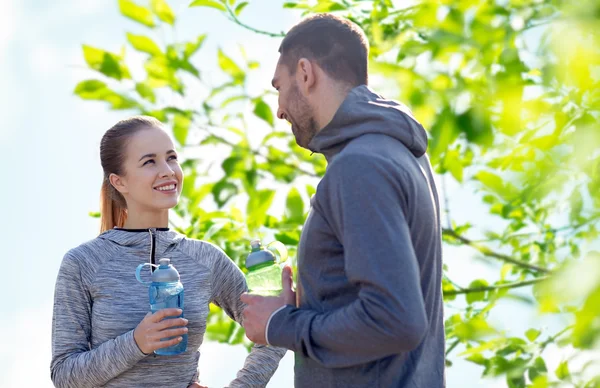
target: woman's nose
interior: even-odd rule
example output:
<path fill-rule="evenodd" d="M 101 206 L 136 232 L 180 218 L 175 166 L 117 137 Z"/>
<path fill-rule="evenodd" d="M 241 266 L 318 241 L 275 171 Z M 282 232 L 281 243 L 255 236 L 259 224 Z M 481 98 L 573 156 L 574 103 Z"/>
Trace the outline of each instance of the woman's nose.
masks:
<path fill-rule="evenodd" d="M 172 169 L 167 165 L 162 168 L 160 175 L 162 177 L 170 177 L 175 175 L 175 173 L 173 169 Z"/>

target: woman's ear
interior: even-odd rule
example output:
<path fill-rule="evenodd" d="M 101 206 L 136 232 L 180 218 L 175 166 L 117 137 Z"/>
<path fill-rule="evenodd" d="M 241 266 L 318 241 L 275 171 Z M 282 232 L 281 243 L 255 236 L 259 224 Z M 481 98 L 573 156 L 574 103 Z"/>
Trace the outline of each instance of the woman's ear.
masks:
<path fill-rule="evenodd" d="M 120 193 L 123 194 L 128 193 L 128 188 L 125 179 L 124 179 L 116 174 L 112 173 L 111 173 L 109 177 L 109 181 L 112 186 Z"/>

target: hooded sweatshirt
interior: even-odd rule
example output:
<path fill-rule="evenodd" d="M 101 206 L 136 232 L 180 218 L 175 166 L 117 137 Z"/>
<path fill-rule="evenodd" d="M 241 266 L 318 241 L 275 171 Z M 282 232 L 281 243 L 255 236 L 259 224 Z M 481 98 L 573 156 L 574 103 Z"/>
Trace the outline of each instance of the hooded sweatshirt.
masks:
<path fill-rule="evenodd" d="M 329 124 L 315 135 L 308 146 L 312 151 L 324 154 L 328 162 L 327 170 L 311 201 L 311 210 L 303 229 L 298 251 L 298 307 L 288 305 L 273 314 L 266 329 L 267 343 L 295 351 L 295 387 L 386 387 L 437 388 L 445 386 L 444 368 L 445 352 L 442 291 L 442 258 L 439 204 L 430 163 L 426 155 L 427 135 L 423 128 L 401 104 L 383 98 L 364 85 L 352 89 Z"/>
<path fill-rule="evenodd" d="M 243 305 L 238 297 L 247 290 L 243 274 L 221 249 L 209 243 L 191 239 L 168 229 L 127 230 L 115 228 L 69 251 L 62 261 L 56 283 L 53 315 L 51 377 L 56 387 L 135 387 L 144 386 L 184 388 L 198 380 L 199 349 L 205 334 L 210 302 L 218 305 L 233 319 L 241 324 Z M 136 266 L 146 262 L 156 263 L 166 256 L 178 271 L 184 288 L 184 315 L 188 322 L 188 349 L 182 354 L 171 356 L 146 355 L 138 348 L 133 335 L 134 330 L 149 311 L 148 287 L 138 282 L 135 276 Z M 276 370 L 286 350 L 272 347 L 255 346 L 230 387 L 264 387 Z"/>

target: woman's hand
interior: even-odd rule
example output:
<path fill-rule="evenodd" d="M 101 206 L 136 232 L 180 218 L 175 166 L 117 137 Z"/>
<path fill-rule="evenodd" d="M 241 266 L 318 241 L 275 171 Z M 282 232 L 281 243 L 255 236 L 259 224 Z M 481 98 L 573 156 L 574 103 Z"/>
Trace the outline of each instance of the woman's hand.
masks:
<path fill-rule="evenodd" d="M 182 314 L 182 309 L 169 308 L 160 310 L 153 314 L 149 312 L 142 321 L 138 325 L 134 331 L 134 338 L 141 351 L 146 354 L 150 354 L 156 350 L 178 344 L 182 339 L 181 335 L 187 333 L 187 327 L 181 327 L 172 329 L 168 329 L 175 326 L 187 326 L 188 320 L 184 318 L 163 319 L 170 316 L 178 316 Z M 168 337 L 176 337 L 165 342 L 160 340 Z"/>

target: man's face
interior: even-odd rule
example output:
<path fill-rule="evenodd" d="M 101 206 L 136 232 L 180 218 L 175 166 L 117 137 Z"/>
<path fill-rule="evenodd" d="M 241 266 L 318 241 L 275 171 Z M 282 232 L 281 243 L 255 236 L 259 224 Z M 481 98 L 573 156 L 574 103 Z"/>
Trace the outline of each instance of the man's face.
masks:
<path fill-rule="evenodd" d="M 307 98 L 301 93 L 298 82 L 303 81 L 297 70 L 293 76 L 288 66 L 281 62 L 281 56 L 277 65 L 272 84 L 279 94 L 277 116 L 278 118 L 287 120 L 292 125 L 292 131 L 299 146 L 306 148 L 318 130 L 313 111 Z"/>

